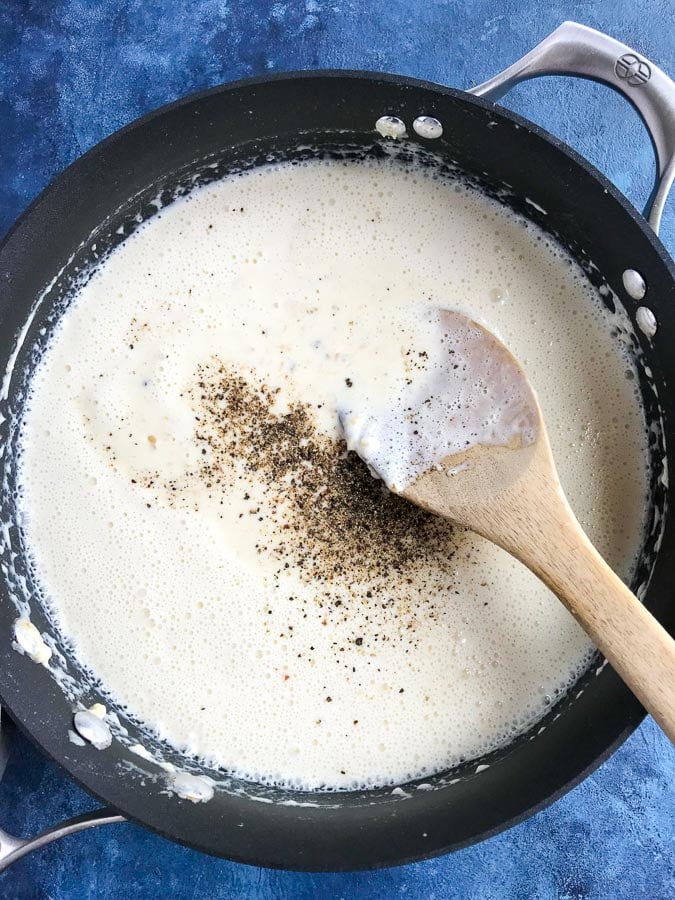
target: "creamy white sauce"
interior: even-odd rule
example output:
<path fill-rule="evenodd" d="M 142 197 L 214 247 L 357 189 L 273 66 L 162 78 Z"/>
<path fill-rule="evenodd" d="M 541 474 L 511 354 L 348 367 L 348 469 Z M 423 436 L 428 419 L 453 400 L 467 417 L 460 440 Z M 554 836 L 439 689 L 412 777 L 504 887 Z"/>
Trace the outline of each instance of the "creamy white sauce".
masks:
<path fill-rule="evenodd" d="M 155 759 L 151 753 L 141 744 L 136 743 L 129 746 L 129 751 L 147 761 L 155 761 Z"/>
<path fill-rule="evenodd" d="M 430 310 L 420 322 L 419 333 L 406 353 L 416 359 L 419 370 L 398 380 L 396 401 L 379 408 L 350 407 L 339 414 L 347 443 L 391 489 L 399 492 L 445 459 L 477 446 L 530 445 L 536 440 L 539 414 L 527 380 L 514 358 L 475 322 L 451 311 Z M 467 460 L 449 470 L 449 474 L 457 474 L 471 464 Z"/>
<path fill-rule="evenodd" d="M 530 198 L 525 197 L 525 202 L 534 209 L 538 212 L 543 215 L 548 215 L 547 210 L 546 210 Z"/>
<path fill-rule="evenodd" d="M 611 331 L 628 320 L 607 313 L 578 267 L 545 235 L 462 182 L 434 178 L 428 167 L 407 171 L 396 159 L 365 164 L 327 162 L 263 168 L 198 190 L 164 209 L 118 248 L 77 295 L 36 372 L 22 434 L 21 475 L 25 538 L 47 601 L 82 661 L 99 677 L 112 698 L 173 744 L 247 778 L 305 788 L 394 784 L 438 771 L 504 743 L 542 716 L 587 663 L 592 645 L 562 606 L 526 569 L 495 547 L 468 533 L 426 520 L 403 532 L 394 519 L 377 519 L 377 495 L 369 497 L 372 528 L 323 485 L 316 459 L 302 459 L 275 476 L 250 470 L 255 457 L 240 421 L 233 424 L 233 378 L 240 377 L 240 408 L 263 409 L 249 424 L 255 440 L 265 444 L 277 421 L 312 426 L 304 447 L 338 448 L 340 410 L 393 406 L 413 364 L 405 351 L 429 338 L 428 315 L 439 307 L 466 309 L 501 337 L 524 366 L 540 400 L 564 488 L 584 528 L 618 573 L 628 575 L 641 542 L 646 490 L 645 429 L 632 364 Z M 249 454 L 226 464 L 228 439 Z M 302 516 L 292 504 L 298 483 L 305 490 Z M 375 565 L 380 552 L 388 565 L 385 575 Z M 396 566 L 389 565 L 390 543 L 396 543 Z M 282 431 L 271 449 L 285 452 Z"/>

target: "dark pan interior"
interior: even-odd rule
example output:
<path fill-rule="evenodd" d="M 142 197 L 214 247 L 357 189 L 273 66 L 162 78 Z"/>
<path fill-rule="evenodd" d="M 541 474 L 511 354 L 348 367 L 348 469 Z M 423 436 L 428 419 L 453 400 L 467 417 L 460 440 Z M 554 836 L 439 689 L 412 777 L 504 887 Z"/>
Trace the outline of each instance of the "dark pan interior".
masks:
<path fill-rule="evenodd" d="M 504 749 L 425 781 L 437 787 L 431 791 L 405 785 L 405 796 L 385 790 L 302 795 L 227 778 L 210 802 L 198 805 L 167 794 L 165 772 L 132 754 L 120 740 L 103 752 L 69 743 L 73 704 L 45 670 L 11 648 L 11 626 L 17 614 L 11 595 L 28 599 L 36 594 L 22 560 L 20 527 L 16 524 L 12 450 L 27 378 L 73 287 L 89 267 L 158 210 L 153 201 L 160 192 L 164 202 L 198 184 L 238 169 L 276 159 L 298 159 L 318 155 L 378 155 L 384 152 L 373 123 L 382 114 L 400 115 L 412 133 L 409 153 L 433 153 L 460 169 L 484 189 L 551 232 L 574 253 L 595 285 L 609 284 L 633 317 L 637 304 L 625 295 L 620 274 L 627 268 L 638 268 L 648 284 L 647 302 L 660 323 L 652 346 L 641 335 L 638 350 L 653 375 L 640 374 L 645 406 L 652 429 L 652 517 L 634 587 L 650 582 L 645 602 L 672 632 L 675 620 L 668 590 L 673 578 L 673 525 L 666 509 L 666 487 L 661 477 L 664 440 L 672 446 L 672 402 L 665 387 L 673 381 L 675 362 L 671 349 L 675 310 L 672 262 L 640 216 L 596 173 L 533 126 L 461 93 L 401 78 L 345 73 L 310 74 L 236 84 L 175 104 L 108 139 L 67 170 L 23 216 L 0 250 L 0 344 L 3 371 L 34 301 L 44 293 L 22 343 L 1 406 L 0 442 L 4 450 L 2 562 L 6 585 L 0 608 L 0 695 L 21 726 L 84 787 L 125 814 L 163 834 L 204 851 L 251 863 L 299 869 L 346 869 L 400 863 L 464 846 L 506 827 L 556 798 L 596 766 L 640 721 L 645 712 L 612 671 L 597 659 L 577 684 L 534 729 Z M 89 705 L 101 696 L 94 674 L 82 671 L 62 644 L 64 666 L 84 689 L 82 700 Z M 445 127 L 441 141 L 424 141 L 413 135 L 409 124 L 419 114 L 437 115 Z M 119 712 L 129 739 L 154 747 L 135 721 Z M 40 630 L 58 637 L 46 613 L 34 601 L 30 617 Z M 155 743 L 165 758 L 186 769 L 184 759 Z"/>

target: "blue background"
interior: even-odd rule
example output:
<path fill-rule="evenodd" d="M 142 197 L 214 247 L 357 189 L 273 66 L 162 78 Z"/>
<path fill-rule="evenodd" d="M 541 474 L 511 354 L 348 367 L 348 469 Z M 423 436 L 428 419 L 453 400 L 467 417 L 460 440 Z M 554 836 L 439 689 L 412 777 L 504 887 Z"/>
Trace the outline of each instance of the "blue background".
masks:
<path fill-rule="evenodd" d="M 517 58 L 566 18 L 607 31 L 675 74 L 674 13 L 671 0 L 576 2 L 528 0 L 313 0 L 267 3 L 262 0 L 103 0 L 99 2 L 0 0 L 0 233 L 4 231 L 51 178 L 93 144 L 145 112 L 185 94 L 237 78 L 279 70 L 324 67 L 360 68 L 405 73 L 462 88 L 477 83 Z M 259 870 L 206 857 L 163 840 L 127 823 L 71 836 L 18 863 L 0 879 L 1 898 L 164 897 L 260 897 L 477 898 L 563 898 L 567 900 L 675 897 L 675 815 L 673 807 L 674 752 L 666 739 L 649 719 L 607 764 L 559 803 L 505 834 L 446 858 L 371 873 L 311 875 Z M 654 171 L 650 143 L 635 112 L 609 89 L 586 82 L 548 78 L 517 87 L 506 104 L 563 138 L 603 170 L 636 205 L 641 206 L 649 193 Z M 10 764 L 0 787 L 0 826 L 26 835 L 95 805 L 12 728 Z M 661 234 L 671 254 L 675 248 L 675 203 L 669 203 Z"/>

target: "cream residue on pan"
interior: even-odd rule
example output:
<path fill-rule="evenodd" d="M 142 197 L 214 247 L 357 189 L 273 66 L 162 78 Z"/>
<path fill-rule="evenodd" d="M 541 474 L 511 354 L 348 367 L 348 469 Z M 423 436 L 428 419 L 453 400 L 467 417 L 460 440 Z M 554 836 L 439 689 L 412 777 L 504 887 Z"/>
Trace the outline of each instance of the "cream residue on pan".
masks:
<path fill-rule="evenodd" d="M 95 703 L 88 709 L 77 710 L 73 717 L 73 723 L 76 731 L 79 736 L 98 750 L 108 749 L 112 742 L 112 735 L 106 719 L 107 710 L 103 704 Z"/>
<path fill-rule="evenodd" d="M 29 656 L 35 662 L 47 666 L 52 656 L 52 651 L 43 638 L 36 626 L 26 616 L 21 616 L 15 620 L 13 630 L 15 645 L 20 652 Z"/>
<path fill-rule="evenodd" d="M 177 747 L 249 779 L 307 788 L 394 784 L 438 771 L 504 743 L 540 717 L 586 665 L 593 647 L 568 614 L 530 573 L 495 547 L 389 496 L 342 443 L 337 413 L 361 402 L 394 403 L 397 383 L 418 371 L 404 353 L 424 338 L 424 322 L 433 308 L 467 308 L 505 341 L 524 366 L 539 395 L 563 485 L 578 516 L 597 546 L 621 574 L 628 576 L 641 542 L 646 492 L 646 441 L 633 364 L 611 333 L 617 321 L 602 306 L 582 272 L 551 239 L 466 184 L 391 161 L 267 166 L 195 191 L 162 210 L 117 249 L 79 292 L 36 371 L 22 431 L 21 504 L 34 570 L 62 630 L 114 699 Z"/>

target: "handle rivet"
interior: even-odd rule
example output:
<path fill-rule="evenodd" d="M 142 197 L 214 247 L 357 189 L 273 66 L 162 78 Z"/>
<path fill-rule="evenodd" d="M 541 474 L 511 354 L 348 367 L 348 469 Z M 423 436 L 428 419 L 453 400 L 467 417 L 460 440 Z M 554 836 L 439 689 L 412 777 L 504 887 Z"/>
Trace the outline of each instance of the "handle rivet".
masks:
<path fill-rule="evenodd" d="M 441 137 L 443 133 L 443 127 L 441 122 L 437 119 L 433 117 L 425 115 L 420 115 L 413 122 L 413 129 L 420 137 L 431 140 L 437 139 Z"/>
<path fill-rule="evenodd" d="M 633 269 L 627 269 L 622 274 L 622 282 L 627 294 L 634 300 L 639 301 L 645 297 L 647 290 L 646 282 L 640 273 Z"/>
<path fill-rule="evenodd" d="M 395 140 L 407 137 L 407 133 L 405 124 L 402 119 L 391 115 L 384 115 L 377 119 L 375 123 L 375 129 L 379 132 L 382 137 L 394 139 Z"/>
<path fill-rule="evenodd" d="M 652 310 L 644 306 L 640 306 L 636 312 L 636 323 L 645 336 L 650 339 L 653 338 L 656 333 L 658 326 L 657 321 Z"/>

